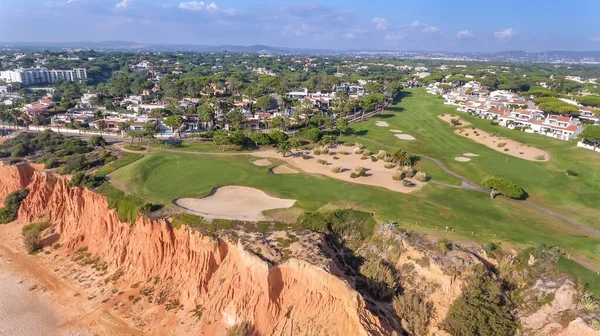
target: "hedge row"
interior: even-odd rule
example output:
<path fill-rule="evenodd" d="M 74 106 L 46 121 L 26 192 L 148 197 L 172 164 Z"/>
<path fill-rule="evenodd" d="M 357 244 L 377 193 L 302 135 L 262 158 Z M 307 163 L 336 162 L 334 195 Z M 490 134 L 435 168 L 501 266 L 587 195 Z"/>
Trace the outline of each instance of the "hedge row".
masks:
<path fill-rule="evenodd" d="M 482 183 L 483 186 L 490 189 L 494 188 L 498 190 L 502 194 L 508 197 L 515 199 L 524 199 L 527 193 L 520 187 L 512 182 L 502 178 L 495 177 L 491 177 L 486 179 Z"/>

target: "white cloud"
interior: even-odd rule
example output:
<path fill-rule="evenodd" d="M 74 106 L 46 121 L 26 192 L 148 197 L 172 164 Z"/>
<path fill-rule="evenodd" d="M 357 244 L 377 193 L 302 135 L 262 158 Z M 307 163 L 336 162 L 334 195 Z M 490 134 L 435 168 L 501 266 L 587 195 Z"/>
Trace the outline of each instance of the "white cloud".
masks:
<path fill-rule="evenodd" d="M 182 2 L 179 4 L 179 8 L 184 10 L 197 11 L 218 11 L 219 9 L 217 5 L 213 2 L 209 3 L 205 3 L 201 1 L 190 1 L 188 2 Z"/>
<path fill-rule="evenodd" d="M 590 41 L 593 42 L 600 42 L 600 36 L 598 36 L 590 38 Z"/>
<path fill-rule="evenodd" d="M 118 9 L 124 9 L 128 7 L 131 3 L 131 0 L 122 0 L 121 2 L 117 3 L 115 7 Z"/>
<path fill-rule="evenodd" d="M 469 30 L 465 29 L 466 30 L 461 30 L 456 33 L 456 38 L 459 39 L 466 39 L 472 37 L 473 35 Z"/>
<path fill-rule="evenodd" d="M 397 41 L 403 39 L 405 36 L 405 34 L 401 32 L 391 32 L 386 34 L 385 39 L 389 41 Z"/>
<path fill-rule="evenodd" d="M 422 25 L 420 21 L 414 21 L 408 26 L 413 27 L 418 27 Z"/>
<path fill-rule="evenodd" d="M 388 23 L 386 19 L 377 17 L 372 18 L 372 22 L 376 25 L 376 29 L 378 30 L 382 30 L 384 31 L 388 29 Z"/>
<path fill-rule="evenodd" d="M 509 28 L 499 32 L 494 32 L 494 37 L 495 37 L 499 39 L 506 39 L 512 37 L 516 35 L 516 32 L 511 28 Z"/>
<path fill-rule="evenodd" d="M 422 32 L 427 33 L 435 33 L 440 31 L 441 30 L 437 27 L 433 26 L 426 26 L 422 31 Z"/>

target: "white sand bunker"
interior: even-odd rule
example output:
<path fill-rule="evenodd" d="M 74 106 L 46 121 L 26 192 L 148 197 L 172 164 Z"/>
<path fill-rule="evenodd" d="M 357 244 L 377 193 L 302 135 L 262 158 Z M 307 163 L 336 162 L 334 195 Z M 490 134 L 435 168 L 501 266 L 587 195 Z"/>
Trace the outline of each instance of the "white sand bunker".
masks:
<path fill-rule="evenodd" d="M 201 199 L 193 198 L 182 198 L 174 200 L 173 204 L 182 208 L 189 212 L 201 215 L 209 219 L 217 218 L 222 219 L 253 221 L 261 221 L 267 218 L 261 213 L 266 210 L 285 208 L 290 208 L 295 204 L 296 200 L 275 198 L 268 195 L 262 191 L 257 189 L 247 187 L 235 186 L 226 186 L 224 187 L 216 188 L 207 196 Z"/>
<path fill-rule="evenodd" d="M 400 130 L 390 130 L 390 132 L 397 133 L 402 133 L 402 131 Z"/>
<path fill-rule="evenodd" d="M 471 159 L 466 157 L 455 157 L 455 160 L 459 162 L 466 162 L 471 161 Z"/>
<path fill-rule="evenodd" d="M 286 165 L 280 165 L 271 169 L 271 172 L 274 174 L 296 174 L 299 172 L 295 170 Z"/>
<path fill-rule="evenodd" d="M 478 154 L 470 153 L 464 153 L 463 156 L 468 157 L 476 157 L 480 156 Z"/>
<path fill-rule="evenodd" d="M 394 136 L 398 138 L 398 139 L 411 141 L 416 140 L 413 136 L 405 134 L 397 134 Z"/>
<path fill-rule="evenodd" d="M 265 159 L 261 159 L 253 162 L 254 165 L 259 166 L 267 166 L 271 165 L 271 162 L 269 160 Z"/>
<path fill-rule="evenodd" d="M 389 127 L 389 124 L 387 122 L 383 121 L 378 121 L 374 124 L 377 126 L 384 127 Z"/>

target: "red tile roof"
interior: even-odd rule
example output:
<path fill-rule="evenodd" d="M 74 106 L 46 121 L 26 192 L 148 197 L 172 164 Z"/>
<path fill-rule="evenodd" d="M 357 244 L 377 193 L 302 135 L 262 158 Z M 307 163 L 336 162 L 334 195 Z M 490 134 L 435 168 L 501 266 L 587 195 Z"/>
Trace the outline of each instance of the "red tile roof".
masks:
<path fill-rule="evenodd" d="M 551 126 L 552 129 L 563 130 L 565 130 L 573 132 L 577 131 L 578 127 L 579 126 L 574 125 L 570 125 L 567 127 L 565 127 Z"/>

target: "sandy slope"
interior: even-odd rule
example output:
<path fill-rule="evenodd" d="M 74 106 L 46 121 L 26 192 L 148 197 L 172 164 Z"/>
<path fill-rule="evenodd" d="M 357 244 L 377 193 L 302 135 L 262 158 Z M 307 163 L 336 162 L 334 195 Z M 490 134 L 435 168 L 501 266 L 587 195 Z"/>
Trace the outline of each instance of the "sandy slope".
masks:
<path fill-rule="evenodd" d="M 547 152 L 537 148 L 528 146 L 524 144 L 507 138 L 503 138 L 496 135 L 492 135 L 484 131 L 477 129 L 459 129 L 454 132 L 459 135 L 470 139 L 476 142 L 484 145 L 490 148 L 508 155 L 531 161 L 548 161 L 551 155 Z M 536 156 L 543 156 L 544 160 L 537 160 Z M 504 146 L 498 147 L 500 143 L 504 143 Z"/>
<path fill-rule="evenodd" d="M 307 173 L 312 173 L 319 174 L 353 183 L 377 186 L 398 192 L 407 193 L 419 190 L 423 187 L 424 183 L 411 179 L 411 181 L 417 185 L 413 188 L 404 187 L 400 181 L 394 181 L 392 178 L 395 169 L 388 169 L 384 167 L 385 163 L 382 159 L 372 163 L 371 159 L 361 160 L 361 155 L 352 153 L 347 155 L 337 154 L 338 160 L 333 159 L 333 156 L 324 154 L 317 156 L 309 153 L 310 158 L 305 160 L 301 158 L 301 152 L 297 152 L 291 155 L 283 157 L 274 150 L 268 150 L 253 153 L 251 155 L 268 158 L 275 158 L 283 160 Z M 368 176 L 356 178 L 351 178 L 350 174 L 358 166 L 366 168 Z M 335 152 L 344 151 L 351 152 L 354 148 L 342 146 L 331 150 Z M 344 170 L 340 173 L 335 173 L 331 172 L 331 166 L 340 166 Z M 329 164 L 325 165 L 317 163 L 318 159 L 326 160 Z"/>

